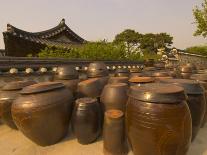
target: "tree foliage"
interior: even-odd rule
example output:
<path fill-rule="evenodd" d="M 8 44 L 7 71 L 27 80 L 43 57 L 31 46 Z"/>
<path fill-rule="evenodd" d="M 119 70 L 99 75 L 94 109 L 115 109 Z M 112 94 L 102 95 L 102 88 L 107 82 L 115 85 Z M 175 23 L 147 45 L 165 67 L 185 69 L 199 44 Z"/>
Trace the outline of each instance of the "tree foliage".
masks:
<path fill-rule="evenodd" d="M 207 35 L 207 0 L 203 0 L 205 1 L 201 4 L 201 7 L 196 6 L 193 10 L 193 14 L 195 19 L 195 23 L 197 27 L 197 29 L 194 33 L 195 36 L 199 36 L 200 35 L 204 37 L 205 39 Z"/>
<path fill-rule="evenodd" d="M 173 37 L 166 33 L 162 33 L 154 34 L 152 33 L 142 34 L 133 30 L 127 29 L 125 30 L 119 34 L 116 35 L 114 41 L 114 43 L 118 43 L 122 42 L 125 43 L 127 52 L 129 53 L 138 52 L 140 48 L 142 50 L 146 50 L 149 52 L 157 52 L 157 49 L 160 48 L 167 48 L 172 45 Z"/>
<path fill-rule="evenodd" d="M 194 47 L 190 47 L 186 49 L 186 52 L 190 53 L 195 54 L 206 56 L 207 56 L 207 46 L 192 46 Z"/>
<path fill-rule="evenodd" d="M 100 41 L 96 42 L 89 42 L 77 47 L 72 47 L 69 51 L 59 47 L 53 48 L 55 47 L 47 47 L 38 54 L 39 57 L 49 58 L 56 57 L 65 58 L 76 59 L 95 60 L 134 60 L 155 59 L 159 59 L 160 57 L 156 54 L 145 52 L 144 51 L 144 56 L 142 56 L 138 53 L 128 53 L 125 49 L 125 45 L 122 43 L 111 43 L 104 41 Z"/>

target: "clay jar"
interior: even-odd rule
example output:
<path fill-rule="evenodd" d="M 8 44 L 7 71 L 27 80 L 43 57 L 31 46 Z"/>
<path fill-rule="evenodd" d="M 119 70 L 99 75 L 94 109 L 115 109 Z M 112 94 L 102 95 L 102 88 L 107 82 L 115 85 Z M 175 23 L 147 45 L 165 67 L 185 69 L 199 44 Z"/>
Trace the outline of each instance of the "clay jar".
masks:
<path fill-rule="evenodd" d="M 155 77 L 155 81 L 158 82 L 161 80 L 159 79 L 171 79 L 172 78 L 169 74 L 168 72 L 164 71 L 159 71 L 161 72 L 158 71 L 153 73 L 152 72 L 152 77 Z"/>
<path fill-rule="evenodd" d="M 102 90 L 102 86 L 98 78 L 92 78 L 84 81 L 80 81 L 82 82 L 78 83 L 78 96 L 81 97 L 93 97 L 95 98 L 100 97 Z"/>
<path fill-rule="evenodd" d="M 166 83 L 170 83 L 183 87 L 188 97 L 187 102 L 191 113 L 192 121 L 192 141 L 194 140 L 201 126 L 201 124 L 204 118 L 204 116 L 206 109 L 206 105 L 205 101 L 204 90 L 199 83 L 199 82 L 193 80 L 185 79 L 166 79 L 161 81 L 161 82 Z"/>
<path fill-rule="evenodd" d="M 17 129 L 16 125 L 14 123 L 11 113 L 11 107 L 13 103 L 14 100 L 19 96 L 20 92 L 22 89 L 23 88 L 30 85 L 35 84 L 35 82 L 33 81 L 18 81 L 14 82 L 11 82 L 7 84 L 3 87 L 1 92 L 0 93 L 0 114 L 2 122 L 3 122 L 11 128 L 16 129 Z"/>
<path fill-rule="evenodd" d="M 131 145 L 134 155 L 186 155 L 190 145 L 192 129 L 190 112 L 186 102 L 186 96 L 183 88 L 175 85 L 171 85 L 158 83 L 153 83 L 140 86 L 134 86 L 130 87 L 128 95 L 130 96 L 127 103 L 126 114 L 126 126 L 128 138 Z"/>
<path fill-rule="evenodd" d="M 191 76 L 193 72 L 192 68 L 189 66 L 183 65 L 185 66 L 181 66 L 179 69 L 179 73 L 180 71 L 179 76 L 181 78 L 186 79 L 190 79 Z"/>
<path fill-rule="evenodd" d="M 130 74 L 128 69 L 121 68 L 123 69 L 116 69 L 115 73 L 115 77 L 128 77 L 129 75 Z"/>
<path fill-rule="evenodd" d="M 125 110 L 127 99 L 128 98 L 127 95 L 128 85 L 125 83 L 118 83 L 116 84 L 107 84 L 104 88 L 101 94 L 100 100 L 103 104 L 104 106 L 104 110 L 117 109 L 122 111 L 125 112 Z"/>
<path fill-rule="evenodd" d="M 207 103 L 207 74 L 193 74 L 191 77 L 191 79 L 197 80 L 204 88 L 205 90 L 205 95 L 206 105 Z M 204 126 L 207 120 L 207 109 L 205 113 L 205 114 L 201 127 L 205 127 Z"/>
<path fill-rule="evenodd" d="M 133 77 L 129 79 L 130 85 L 130 86 L 137 85 L 139 86 L 144 84 L 151 83 L 155 82 L 155 78 L 151 77 L 134 77 L 136 76 Z"/>
<path fill-rule="evenodd" d="M 122 83 L 127 83 L 128 85 L 128 79 L 130 78 L 126 77 L 110 77 L 108 81 L 109 84 Z"/>
<path fill-rule="evenodd" d="M 93 142 L 97 139 L 101 132 L 101 111 L 98 101 L 97 103 L 97 99 L 91 98 L 79 98 L 81 99 L 77 99 L 76 102 L 73 112 L 72 117 L 72 130 L 77 138 L 78 142 L 81 144 L 88 144 Z"/>
<path fill-rule="evenodd" d="M 72 103 L 73 99 L 72 92 L 65 87 L 62 83 L 54 82 L 45 82 L 26 87 L 21 91 L 21 96 L 17 98 L 14 102 L 12 106 L 12 115 L 16 124 L 18 128 L 24 135 L 37 144 L 42 146 L 46 146 L 51 145 L 56 143 L 66 136 L 72 111 Z"/>
<path fill-rule="evenodd" d="M 118 110 L 109 110 L 105 112 L 104 122 L 103 139 L 104 154 L 107 155 L 111 154 L 112 155 L 123 155 L 127 154 L 127 148 L 125 134 L 124 118 L 124 114 L 122 111 Z"/>
<path fill-rule="evenodd" d="M 74 96 L 76 96 L 77 90 L 77 86 L 80 81 L 78 78 L 79 78 L 79 74 L 78 73 L 75 69 L 74 66 L 66 65 L 64 66 L 58 67 L 57 72 L 57 74 L 55 76 L 55 80 L 56 82 L 60 82 L 64 84 L 66 87 L 72 91 Z"/>
<path fill-rule="evenodd" d="M 108 70 L 106 66 L 103 62 L 92 62 L 94 63 L 90 63 L 87 71 L 87 76 L 90 78 L 94 78 L 99 77 L 108 76 L 109 72 L 108 74 Z"/>

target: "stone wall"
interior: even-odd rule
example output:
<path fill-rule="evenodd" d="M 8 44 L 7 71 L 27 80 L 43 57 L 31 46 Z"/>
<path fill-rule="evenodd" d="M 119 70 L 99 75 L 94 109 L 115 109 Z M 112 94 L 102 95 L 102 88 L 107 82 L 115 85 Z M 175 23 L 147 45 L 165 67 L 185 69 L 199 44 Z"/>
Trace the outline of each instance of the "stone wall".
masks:
<path fill-rule="evenodd" d="M 200 55 L 187 53 L 183 52 L 179 52 L 179 59 L 175 59 L 173 58 L 169 59 L 171 64 L 177 65 L 179 64 L 183 65 L 188 63 L 192 63 L 196 64 L 198 68 L 207 68 L 207 58 L 206 56 L 202 56 Z"/>

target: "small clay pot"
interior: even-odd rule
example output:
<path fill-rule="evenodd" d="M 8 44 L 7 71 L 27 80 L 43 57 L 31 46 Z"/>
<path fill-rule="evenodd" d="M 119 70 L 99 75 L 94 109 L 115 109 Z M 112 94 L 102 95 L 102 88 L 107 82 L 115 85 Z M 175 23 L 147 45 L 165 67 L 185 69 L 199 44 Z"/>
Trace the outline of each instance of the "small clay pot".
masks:
<path fill-rule="evenodd" d="M 125 112 L 126 103 L 128 98 L 127 95 L 128 85 L 125 83 L 118 83 L 114 84 L 107 84 L 104 88 L 101 94 L 100 102 L 104 104 L 104 110 L 117 109 L 122 111 Z"/>
<path fill-rule="evenodd" d="M 102 90 L 102 86 L 98 78 L 92 78 L 84 81 L 80 81 L 82 82 L 78 83 L 78 87 L 77 92 L 78 90 L 78 96 L 81 97 L 93 97 L 95 98 L 100 97 Z"/>
<path fill-rule="evenodd" d="M 109 84 L 122 83 L 127 83 L 128 85 L 128 79 L 130 78 L 126 77 L 110 77 L 108 81 Z"/>
<path fill-rule="evenodd" d="M 73 112 L 72 117 L 72 130 L 74 133 L 77 139 L 80 144 L 89 144 L 95 141 L 99 136 L 101 132 L 101 121 L 102 119 L 100 106 L 96 99 L 92 98 L 79 98 L 81 99 L 77 99 L 76 102 Z"/>
<path fill-rule="evenodd" d="M 147 83 L 151 83 L 155 82 L 155 78 L 151 77 L 135 77 L 135 76 L 129 79 L 130 85 L 130 86 L 137 85 L 139 86 Z"/>
<path fill-rule="evenodd" d="M 177 85 L 183 87 L 188 97 L 187 102 L 191 113 L 192 121 L 192 141 L 193 141 L 198 133 L 199 130 L 203 121 L 206 110 L 205 92 L 205 91 L 198 81 L 186 79 L 165 79 L 160 81 L 163 83 L 169 83 Z"/>
<path fill-rule="evenodd" d="M 127 135 L 133 151 L 134 155 L 186 155 L 190 146 L 191 142 L 191 136 L 192 132 L 191 119 L 190 112 L 186 102 L 186 96 L 183 88 L 178 86 L 166 84 L 156 83 L 152 83 L 140 86 L 134 86 L 130 87 L 128 94 L 129 98 L 127 104 L 125 119 L 126 121 L 126 125 Z"/>
<path fill-rule="evenodd" d="M 87 76 L 91 78 L 101 77 L 106 76 L 108 76 L 109 72 L 108 74 L 108 70 L 106 66 L 103 62 L 92 62 L 94 63 L 90 63 L 87 71 Z"/>
<path fill-rule="evenodd" d="M 103 136 L 103 140 L 104 154 L 107 155 L 126 155 L 127 153 L 127 148 L 125 134 L 124 118 L 124 114 L 122 111 L 118 110 L 109 110 L 105 112 L 104 123 Z"/>
<path fill-rule="evenodd" d="M 122 69 L 124 68 L 120 69 L 116 69 L 115 73 L 115 77 L 128 77 L 129 75 L 130 74 L 128 69 Z"/>
<path fill-rule="evenodd" d="M 11 113 L 11 107 L 13 103 L 13 102 L 19 95 L 21 90 L 25 87 L 36 83 L 33 81 L 17 81 L 15 82 L 11 82 L 5 85 L 2 89 L 0 93 L 0 114 L 2 122 L 9 126 L 9 127 L 13 129 L 17 129 L 17 128 L 13 120 Z"/>
<path fill-rule="evenodd" d="M 15 100 L 12 106 L 12 116 L 19 130 L 27 137 L 35 143 L 42 146 L 46 146 L 51 145 L 56 143 L 66 136 L 72 111 L 72 107 L 73 97 L 72 92 L 67 89 L 62 83 L 52 82 L 46 82 L 42 83 L 36 84 L 26 87 L 21 91 L 21 95 Z"/>

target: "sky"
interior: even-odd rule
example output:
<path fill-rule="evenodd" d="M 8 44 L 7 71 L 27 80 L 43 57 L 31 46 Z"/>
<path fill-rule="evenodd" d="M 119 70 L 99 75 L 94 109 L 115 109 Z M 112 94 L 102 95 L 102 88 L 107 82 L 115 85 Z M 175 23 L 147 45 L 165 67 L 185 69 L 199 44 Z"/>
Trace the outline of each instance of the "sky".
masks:
<path fill-rule="evenodd" d="M 2 32 L 6 30 L 6 24 L 9 23 L 18 28 L 32 32 L 36 32 L 46 30 L 55 26 L 59 23 L 62 18 L 65 18 L 67 24 L 72 30 L 85 39 L 89 41 L 94 41 L 104 39 L 111 41 L 114 39 L 115 35 L 126 29 L 133 29 L 141 33 L 155 33 L 166 32 L 174 37 L 174 46 L 181 49 L 184 49 L 191 46 L 205 44 L 206 40 L 201 37 L 194 37 L 193 33 L 196 29 L 194 22 L 194 18 L 191 10 L 197 5 L 201 4 L 203 0 L 0 0 L 0 31 Z M 3 36 L 1 32 L 0 37 L 0 49 L 4 48 Z"/>

